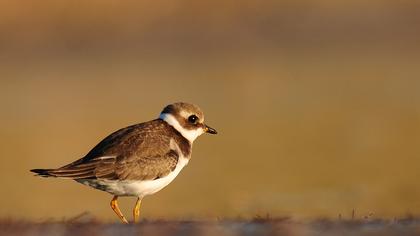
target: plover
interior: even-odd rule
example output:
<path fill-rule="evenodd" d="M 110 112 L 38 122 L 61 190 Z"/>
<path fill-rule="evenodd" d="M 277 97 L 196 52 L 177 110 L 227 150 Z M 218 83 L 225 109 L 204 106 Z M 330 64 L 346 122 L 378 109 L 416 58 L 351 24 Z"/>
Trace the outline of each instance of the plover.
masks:
<path fill-rule="evenodd" d="M 217 134 L 216 130 L 204 124 L 204 114 L 198 106 L 187 103 L 180 102 L 165 106 L 158 119 L 126 127 L 111 134 L 100 142 L 84 157 L 69 164 L 56 169 L 32 169 L 31 171 L 42 177 L 54 177 L 72 179 L 83 184 L 112 194 L 111 207 L 123 223 L 129 223 L 118 207 L 117 200 L 119 196 L 136 196 L 137 200 L 133 210 L 133 223 L 138 220 L 140 213 L 140 205 L 143 197 L 156 193 L 170 183 L 188 163 L 191 157 L 192 145 L 195 139 L 203 133 Z"/>

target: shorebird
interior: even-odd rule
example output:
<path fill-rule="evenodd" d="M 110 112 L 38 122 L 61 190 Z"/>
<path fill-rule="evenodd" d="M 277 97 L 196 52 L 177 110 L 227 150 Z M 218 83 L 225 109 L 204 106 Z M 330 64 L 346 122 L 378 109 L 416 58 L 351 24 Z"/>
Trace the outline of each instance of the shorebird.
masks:
<path fill-rule="evenodd" d="M 111 207 L 123 223 L 129 223 L 118 207 L 118 196 L 136 196 L 137 200 L 133 210 L 133 223 L 139 219 L 141 201 L 145 196 L 153 194 L 159 191 L 170 183 L 188 163 L 191 157 L 192 145 L 195 139 L 203 133 L 217 134 L 217 131 L 204 123 L 204 114 L 198 106 L 187 103 L 180 102 L 166 106 L 160 114 L 159 118 L 146 122 L 137 124 L 123 128 L 109 135 L 95 146 L 86 156 L 71 163 L 56 169 L 32 169 L 31 171 L 42 177 L 54 177 L 71 179 L 83 184 L 112 194 Z"/>

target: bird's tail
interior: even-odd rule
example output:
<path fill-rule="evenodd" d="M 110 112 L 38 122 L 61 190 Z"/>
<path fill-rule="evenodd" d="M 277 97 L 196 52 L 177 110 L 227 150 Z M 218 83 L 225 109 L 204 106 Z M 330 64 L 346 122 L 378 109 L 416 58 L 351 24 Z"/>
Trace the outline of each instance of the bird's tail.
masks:
<path fill-rule="evenodd" d="M 54 170 L 55 169 L 32 169 L 29 171 L 36 173 L 37 176 L 44 177 L 56 177 L 56 176 L 50 173 L 50 172 Z"/>

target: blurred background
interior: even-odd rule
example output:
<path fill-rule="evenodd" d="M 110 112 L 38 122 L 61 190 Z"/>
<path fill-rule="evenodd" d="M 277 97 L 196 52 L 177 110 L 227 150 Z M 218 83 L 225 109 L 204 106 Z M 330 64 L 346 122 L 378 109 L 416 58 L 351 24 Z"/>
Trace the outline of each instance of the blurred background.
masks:
<path fill-rule="evenodd" d="M 195 143 L 192 160 L 174 182 L 157 194 L 143 200 L 142 217 L 175 219 L 233 217 L 251 217 L 256 215 L 289 216 L 300 218 L 349 216 L 354 208 L 358 216 L 373 213 L 377 217 L 394 217 L 420 213 L 420 186 L 418 180 L 420 157 L 420 3 L 414 0 L 398 1 L 331 1 L 255 1 L 67 1 L 47 0 L 43 1 L 0 1 L 0 182 L 1 218 L 41 220 L 70 218 L 87 211 L 99 219 L 118 221 L 108 204 L 112 196 L 68 180 L 44 179 L 33 176 L 28 169 L 59 167 L 85 155 L 93 146 L 108 134 L 122 127 L 156 118 L 165 105 L 177 101 L 193 102 L 201 106 L 206 115 L 206 122 L 220 132 L 217 136 L 202 136 Z M 134 198 L 123 198 L 121 203 L 124 213 L 130 217 Z"/>

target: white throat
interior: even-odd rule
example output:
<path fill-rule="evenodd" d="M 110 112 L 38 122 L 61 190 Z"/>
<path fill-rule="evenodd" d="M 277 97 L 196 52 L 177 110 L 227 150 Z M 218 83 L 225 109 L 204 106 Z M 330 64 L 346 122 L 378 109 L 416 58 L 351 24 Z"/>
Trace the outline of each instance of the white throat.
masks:
<path fill-rule="evenodd" d="M 174 127 L 177 131 L 181 133 L 181 135 L 191 142 L 191 143 L 199 136 L 204 133 L 203 129 L 200 128 L 195 130 L 189 130 L 182 127 L 178 121 L 172 114 L 166 113 L 161 113 L 159 117 L 161 119 L 168 123 L 170 125 Z"/>

